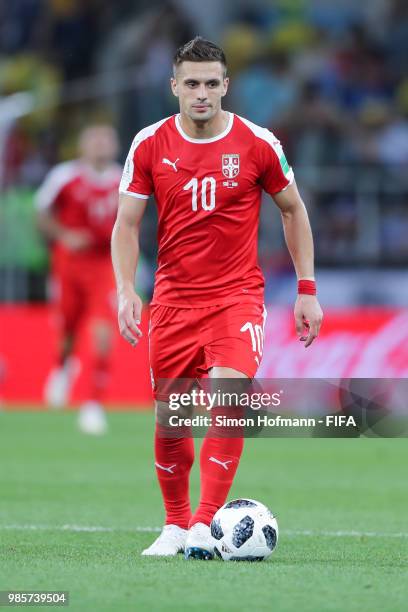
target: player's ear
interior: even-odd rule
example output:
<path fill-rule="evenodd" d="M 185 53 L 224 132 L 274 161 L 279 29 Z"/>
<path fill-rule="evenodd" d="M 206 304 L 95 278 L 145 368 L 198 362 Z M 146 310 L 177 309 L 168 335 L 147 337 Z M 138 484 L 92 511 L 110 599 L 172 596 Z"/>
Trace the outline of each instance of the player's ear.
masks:
<path fill-rule="evenodd" d="M 172 77 L 171 76 L 170 81 L 171 87 L 173 95 L 177 97 L 178 97 L 178 91 L 177 82 L 176 78 Z"/>
<path fill-rule="evenodd" d="M 223 91 L 222 96 L 223 98 L 226 94 L 228 90 L 229 82 L 229 77 L 225 77 L 223 80 Z"/>

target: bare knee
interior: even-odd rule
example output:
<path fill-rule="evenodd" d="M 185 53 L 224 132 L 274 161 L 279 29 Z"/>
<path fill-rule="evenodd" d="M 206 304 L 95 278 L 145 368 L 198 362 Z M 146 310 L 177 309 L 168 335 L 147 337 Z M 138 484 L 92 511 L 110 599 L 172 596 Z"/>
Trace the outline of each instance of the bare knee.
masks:
<path fill-rule="evenodd" d="M 99 354 L 107 355 L 111 351 L 112 341 L 112 326 L 106 321 L 100 320 L 96 320 L 92 322 L 91 331 L 92 335 L 94 350 Z"/>
<path fill-rule="evenodd" d="M 248 378 L 247 375 L 233 368 L 217 366 L 215 366 L 209 370 L 209 374 L 210 378 Z"/>
<path fill-rule="evenodd" d="M 178 407 L 176 411 L 170 407 L 168 402 L 157 400 L 155 402 L 155 410 L 156 422 L 161 425 L 165 426 L 169 426 L 169 417 L 176 414 L 178 417 L 187 418 L 191 417 L 193 412 L 193 405 L 186 406 L 182 406 Z"/>

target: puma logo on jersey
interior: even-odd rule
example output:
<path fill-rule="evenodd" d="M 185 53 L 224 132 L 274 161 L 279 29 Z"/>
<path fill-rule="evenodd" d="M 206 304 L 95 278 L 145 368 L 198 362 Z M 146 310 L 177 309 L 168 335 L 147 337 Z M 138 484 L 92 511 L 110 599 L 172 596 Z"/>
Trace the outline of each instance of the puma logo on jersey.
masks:
<path fill-rule="evenodd" d="M 178 170 L 176 166 L 176 165 L 179 160 L 179 158 L 178 158 L 173 162 L 172 162 L 168 159 L 167 158 L 163 158 L 162 161 L 163 164 L 166 164 L 172 166 L 175 172 L 179 171 Z"/>
<path fill-rule="evenodd" d="M 155 465 L 158 468 L 164 471 L 166 471 L 172 474 L 174 473 L 173 468 L 175 468 L 177 464 L 174 464 L 168 467 L 163 466 L 156 462 Z"/>
<path fill-rule="evenodd" d="M 228 471 L 228 469 L 229 469 L 227 464 L 232 463 L 232 460 L 228 460 L 224 462 L 220 461 L 212 456 L 210 458 L 209 456 L 209 461 L 216 463 L 220 465 L 226 470 Z"/>

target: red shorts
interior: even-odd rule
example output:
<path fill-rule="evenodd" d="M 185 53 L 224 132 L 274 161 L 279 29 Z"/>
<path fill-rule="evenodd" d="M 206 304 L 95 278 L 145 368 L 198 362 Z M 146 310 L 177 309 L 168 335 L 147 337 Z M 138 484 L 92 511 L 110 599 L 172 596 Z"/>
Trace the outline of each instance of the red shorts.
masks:
<path fill-rule="evenodd" d="M 167 396 L 157 391 L 157 383 L 158 379 L 200 378 L 214 366 L 228 367 L 238 370 L 250 378 L 254 378 L 262 357 L 266 311 L 263 303 L 239 303 L 200 308 L 183 309 L 160 305 L 151 305 L 149 340 L 150 363 L 154 397 L 158 399 L 166 400 Z"/>
<path fill-rule="evenodd" d="M 67 262 L 54 268 L 54 273 L 52 277 L 52 295 L 57 314 L 58 322 L 64 333 L 75 333 L 82 321 L 86 318 L 98 319 L 113 322 L 115 311 L 115 285 L 111 262 L 110 258 L 104 257 L 102 258 L 93 258 L 91 262 L 87 260 L 82 261 Z"/>

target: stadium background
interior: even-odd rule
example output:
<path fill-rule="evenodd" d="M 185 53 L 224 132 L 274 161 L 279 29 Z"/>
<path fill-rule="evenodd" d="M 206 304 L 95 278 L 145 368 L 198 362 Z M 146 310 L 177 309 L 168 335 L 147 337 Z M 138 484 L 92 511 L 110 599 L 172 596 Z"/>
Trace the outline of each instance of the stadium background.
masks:
<path fill-rule="evenodd" d="M 356 3 L 350 0 L 305 2 L 301 0 L 198 2 L 112 2 L 101 0 L 18 0 L 1 3 L 0 14 L 0 233 L 0 320 L 2 329 L 0 347 L 0 395 L 4 401 L 40 403 L 42 383 L 51 364 L 54 348 L 54 332 L 47 307 L 47 252 L 33 225 L 33 199 L 37 187 L 53 164 L 74 157 L 77 132 L 92 121 L 109 120 L 119 129 L 122 162 L 136 130 L 178 110 L 168 86 L 173 49 L 198 32 L 223 44 L 228 57 L 231 88 L 224 106 L 274 131 L 281 139 L 308 207 L 314 232 L 319 297 L 326 314 L 321 338 L 307 354 L 295 342 L 290 310 L 295 296 L 295 279 L 284 241 L 279 216 L 269 198 L 264 199 L 260 237 L 260 260 L 267 279 L 266 299 L 270 313 L 264 361 L 260 373 L 264 376 L 404 376 L 407 372 L 408 317 L 403 308 L 407 301 L 408 225 L 407 179 L 408 147 L 408 11 L 403 0 Z M 118 339 L 115 349 L 115 372 L 109 397 L 112 403 L 150 403 L 145 343 L 133 353 Z M 155 209 L 150 204 L 142 232 L 142 255 L 138 286 L 147 300 L 151 293 L 155 266 Z M 80 399 L 83 381 L 79 380 L 73 399 Z"/>

